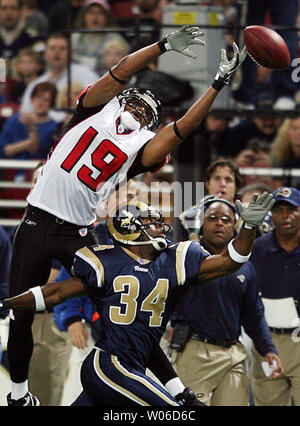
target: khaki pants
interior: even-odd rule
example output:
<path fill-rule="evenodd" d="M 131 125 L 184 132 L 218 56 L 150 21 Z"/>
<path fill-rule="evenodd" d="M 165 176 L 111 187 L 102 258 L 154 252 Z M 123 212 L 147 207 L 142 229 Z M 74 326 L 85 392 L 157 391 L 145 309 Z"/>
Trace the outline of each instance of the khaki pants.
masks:
<path fill-rule="evenodd" d="M 38 397 L 42 406 L 59 406 L 60 404 L 72 346 L 69 340 L 67 332 L 60 332 L 53 320 L 53 313 L 46 313 L 36 314 L 33 323 L 32 328 L 34 343 L 33 355 L 30 362 L 29 371 L 29 390 Z"/>
<path fill-rule="evenodd" d="M 272 379 L 266 377 L 262 369 L 261 362 L 266 360 L 253 349 L 253 359 L 250 371 L 251 386 L 253 394 L 254 404 L 258 406 L 286 406 L 291 405 L 291 398 L 292 396 L 295 405 L 300 407 L 300 342 L 293 342 L 291 334 L 287 334 L 279 335 L 272 332 L 272 339 L 278 351 L 283 367 L 284 376 Z"/>
<path fill-rule="evenodd" d="M 245 368 L 245 361 L 247 358 L 247 352 L 243 345 L 239 343 L 232 345 L 229 349 L 195 340 L 190 340 L 182 353 L 176 353 L 175 367 L 178 375 L 183 382 L 185 386 L 191 387 L 196 394 L 200 393 L 204 393 L 204 397 L 198 398 L 207 405 L 216 406 L 245 406 L 249 405 L 249 380 Z"/>
<path fill-rule="evenodd" d="M 82 391 L 81 378 L 81 367 L 84 360 L 93 348 L 95 343 L 91 333 L 91 326 L 87 323 L 85 324 L 88 335 L 87 348 L 83 349 L 80 349 L 72 345 L 71 355 L 68 363 L 68 372 L 66 380 L 64 386 L 63 396 L 62 400 L 61 405 L 68 406 L 72 404 L 76 399 Z"/>

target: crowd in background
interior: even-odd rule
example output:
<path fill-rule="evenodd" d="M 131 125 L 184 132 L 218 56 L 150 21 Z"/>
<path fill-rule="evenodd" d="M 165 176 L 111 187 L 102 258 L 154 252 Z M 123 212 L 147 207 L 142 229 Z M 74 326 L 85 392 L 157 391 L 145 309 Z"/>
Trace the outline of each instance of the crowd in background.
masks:
<path fill-rule="evenodd" d="M 47 153 L 55 143 L 76 102 L 76 98 L 87 85 L 92 84 L 121 58 L 127 54 L 143 46 L 159 40 L 163 23 L 164 8 L 177 2 L 164 0 L 99 0 L 95 1 L 83 0 L 40 1 L 36 0 L 2 0 L 0 4 L 0 57 L 6 61 L 6 82 L 0 82 L 0 159 L 46 159 Z M 250 111 L 251 115 L 210 113 L 201 125 L 190 137 L 190 146 L 197 146 L 197 155 L 192 165 L 201 171 L 198 180 L 203 179 L 205 169 L 211 161 L 224 157 L 234 160 L 239 167 L 280 167 L 286 169 L 300 168 L 300 109 L 297 115 L 300 97 L 297 81 L 297 70 L 295 66 L 283 71 L 273 71 L 257 65 L 248 57 L 246 63 L 234 79 L 230 88 L 230 107 L 234 111 Z M 241 45 L 241 27 L 252 24 L 283 26 L 279 32 L 287 42 L 293 60 L 297 60 L 299 53 L 299 32 L 285 30 L 286 27 L 295 27 L 300 20 L 297 0 L 269 2 L 226 0 L 194 1 L 195 7 L 217 8 L 224 16 L 228 29 L 215 29 L 224 32 L 226 47 L 230 56 L 233 40 Z M 165 124 L 176 115 L 179 108 L 184 109 L 192 103 L 194 92 L 193 83 L 161 71 L 156 61 L 137 73 L 127 85 L 151 89 L 160 97 L 163 104 L 167 109 L 163 119 Z M 270 180 L 270 176 L 257 177 L 247 177 L 245 184 L 260 180 L 274 188 L 293 183 L 298 188 L 299 179 L 278 176 Z M 7 169 L 0 169 L 1 180 L 29 181 L 29 173 Z M 0 189 L 2 199 L 25 199 L 26 189 Z M 0 217 L 20 217 L 20 211 L 0 209 Z M 49 86 L 44 86 L 33 99 L 33 89 L 38 84 L 47 82 Z M 189 150 L 185 149 L 180 158 L 189 157 Z M 283 111 L 294 111 L 294 116 L 285 115 Z"/>
<path fill-rule="evenodd" d="M 76 104 L 77 97 L 88 85 L 92 84 L 126 54 L 160 39 L 164 7 L 177 2 L 163 0 L 0 0 L 0 57 L 6 62 L 6 81 L 0 81 L 0 159 L 31 160 L 45 161 L 50 150 L 56 143 Z M 261 192 L 265 188 L 271 190 L 284 186 L 300 189 L 300 177 L 291 177 L 285 170 L 300 169 L 300 88 L 295 67 L 275 72 L 257 65 L 248 57 L 240 72 L 234 79 L 230 88 L 230 104 L 233 115 L 211 111 L 201 125 L 189 138 L 179 155 L 172 157 L 170 163 L 176 168 L 181 159 L 200 169 L 199 180 L 205 181 L 207 193 L 216 194 L 232 203 L 252 190 Z M 212 0 L 191 2 L 204 7 L 221 7 L 228 29 L 224 32 L 226 47 L 230 56 L 233 41 L 241 42 L 239 26 L 254 25 L 300 26 L 300 5 L 297 0 L 267 1 Z M 167 124 L 178 112 L 192 103 L 194 90 L 192 83 L 160 71 L 158 61 L 137 73 L 127 86 L 146 87 L 157 93 L 166 109 L 162 126 Z M 7 263 L 11 242 L 3 233 L 0 261 L 5 263 L 0 269 L 0 296 L 5 294 Z M 0 180 L 18 183 L 29 182 L 31 178 L 31 171 L 0 168 Z M 278 30 L 286 40 L 293 60 L 300 55 L 300 32 L 283 30 Z M 29 189 L 14 189 L 0 187 L 0 199 L 25 199 Z M 214 190 L 209 190 L 208 185 L 214 174 L 217 162 L 227 172 L 219 175 L 219 182 Z M 20 218 L 24 212 L 11 208 L 0 208 L 0 218 Z M 266 168 L 270 171 L 257 176 L 251 174 L 242 178 L 238 168 Z M 164 179 L 164 169 L 159 175 L 145 175 L 138 179 L 146 182 Z M 285 172 L 274 177 L 270 172 L 272 167 L 283 168 Z M 197 157 L 190 159 L 191 148 L 196 147 Z M 72 336 L 74 346 L 83 347 L 82 343 L 74 344 L 76 337 Z M 243 116 L 243 109 L 250 113 Z M 59 398 L 62 393 L 60 382 Z"/>

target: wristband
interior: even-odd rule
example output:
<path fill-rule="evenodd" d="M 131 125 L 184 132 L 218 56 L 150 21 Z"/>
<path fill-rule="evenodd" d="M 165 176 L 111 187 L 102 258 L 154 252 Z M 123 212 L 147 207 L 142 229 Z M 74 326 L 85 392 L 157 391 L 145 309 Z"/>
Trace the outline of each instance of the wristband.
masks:
<path fill-rule="evenodd" d="M 225 78 L 221 77 L 217 72 L 217 74 L 213 83 L 212 82 L 212 86 L 215 90 L 220 91 L 224 86 L 228 84 L 228 82 Z"/>
<path fill-rule="evenodd" d="M 183 140 L 185 139 L 180 133 L 178 129 L 176 121 L 175 121 L 173 125 L 173 128 L 176 135 L 179 139 Z"/>
<path fill-rule="evenodd" d="M 40 286 L 37 286 L 33 288 L 28 289 L 33 293 L 35 299 L 36 309 L 36 311 L 45 311 L 46 309 L 45 303 L 41 288 Z"/>
<path fill-rule="evenodd" d="M 122 80 L 118 78 L 112 73 L 111 69 L 109 69 L 109 73 L 111 77 L 119 83 L 122 84 L 122 85 L 127 83 L 128 81 L 129 80 L 125 81 L 127 80 Z"/>
<path fill-rule="evenodd" d="M 230 256 L 232 260 L 238 263 L 244 263 L 248 261 L 251 255 L 251 251 L 248 255 L 242 255 L 238 253 L 235 249 L 233 245 L 233 240 L 231 240 L 228 245 L 228 251 Z"/>
<path fill-rule="evenodd" d="M 174 397 L 179 394 L 183 392 L 185 388 L 179 377 L 175 377 L 175 378 L 169 380 L 165 385 L 165 387 L 172 397 Z"/>
<path fill-rule="evenodd" d="M 10 309 L 11 308 L 11 304 L 8 300 L 4 299 L 3 299 L 1 300 L 0 301 L 0 312 L 3 312 Z"/>
<path fill-rule="evenodd" d="M 158 42 L 158 46 L 163 54 L 164 53 L 167 51 L 172 50 L 170 45 L 169 44 L 167 40 L 167 37 L 164 37 L 163 39 Z"/>
<path fill-rule="evenodd" d="M 256 227 L 253 226 L 249 224 L 245 223 L 244 222 L 244 227 L 245 229 L 252 230 L 256 228 Z"/>

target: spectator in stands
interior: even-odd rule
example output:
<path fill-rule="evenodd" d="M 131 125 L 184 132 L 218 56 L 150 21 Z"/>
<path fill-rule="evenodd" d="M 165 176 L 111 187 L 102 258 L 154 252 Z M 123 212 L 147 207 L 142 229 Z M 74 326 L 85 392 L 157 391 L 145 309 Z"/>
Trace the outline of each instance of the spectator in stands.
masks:
<path fill-rule="evenodd" d="M 52 83 L 44 82 L 35 86 L 31 96 L 33 108 L 33 113 L 22 113 L 18 112 L 6 121 L 0 136 L 0 158 L 27 159 L 45 159 L 54 142 L 53 138 L 57 127 L 57 123 L 49 117 L 50 108 L 55 104 L 56 88 Z"/>
<path fill-rule="evenodd" d="M 299 290 L 300 270 L 299 266 L 300 246 L 300 195 L 298 190 L 292 187 L 281 187 L 273 192 L 275 203 L 271 211 L 272 215 L 273 230 L 255 241 L 250 260 L 254 267 L 258 278 L 258 284 L 265 307 L 265 315 L 272 334 L 273 341 L 279 353 L 284 373 L 280 378 L 271 381 L 265 374 L 262 367 L 263 358 L 253 349 L 253 357 L 250 374 L 254 403 L 258 406 L 286 406 L 291 405 L 300 406 L 300 389 L 299 385 L 300 379 L 299 310 L 300 294 Z"/>
<path fill-rule="evenodd" d="M 42 51 L 45 46 L 44 40 L 32 29 L 26 29 L 24 22 L 21 18 L 21 0 L 0 0 L 0 57 L 7 59 L 7 76 L 11 76 L 11 60 L 15 58 L 20 50 L 30 46 L 36 51 Z"/>
<path fill-rule="evenodd" d="M 204 171 L 208 167 L 210 163 L 222 157 L 227 157 L 231 142 L 229 139 L 229 129 L 228 125 L 229 121 L 228 117 L 219 113 L 213 111 L 208 113 L 206 119 L 201 123 L 199 127 L 194 133 L 194 138 L 197 145 L 197 153 L 201 161 L 201 165 Z"/>
<path fill-rule="evenodd" d="M 61 0 L 37 0 L 38 7 L 44 14 L 48 15 L 49 11 L 50 11 L 51 7 L 53 7 L 59 3 L 61 3 Z"/>
<path fill-rule="evenodd" d="M 228 137 L 229 143 L 227 151 L 227 155 L 235 158 L 240 167 L 251 166 L 271 166 L 271 159 L 269 155 L 272 142 L 276 134 L 282 119 L 273 115 L 272 110 L 274 106 L 272 97 L 267 91 L 266 93 L 262 93 L 256 103 L 256 108 L 263 111 L 261 115 L 257 114 L 251 120 L 247 119 L 242 121 L 238 124 L 228 130 Z"/>
<path fill-rule="evenodd" d="M 101 75 L 108 71 L 112 67 L 118 63 L 120 59 L 121 59 L 130 52 L 130 47 L 128 43 L 127 43 L 125 39 L 113 39 L 108 41 L 103 44 L 103 61 L 104 63 L 102 67 L 97 65 L 97 69 L 100 75 Z"/>
<path fill-rule="evenodd" d="M 291 118 L 285 119 L 280 127 L 272 145 L 271 153 L 272 161 L 273 165 L 277 167 L 290 168 L 300 168 L 300 112 L 298 116 Z"/>
<path fill-rule="evenodd" d="M 49 30 L 49 34 L 55 32 L 74 28 L 74 24 L 82 7 L 84 3 L 84 0 L 56 0 L 50 9 L 48 14 Z"/>
<path fill-rule="evenodd" d="M 42 12 L 39 8 L 36 0 L 22 0 L 22 19 L 25 23 L 26 28 L 33 29 L 42 37 L 47 37 L 49 28 L 48 19 L 45 13 Z"/>
<path fill-rule="evenodd" d="M 137 41 L 142 43 L 145 45 L 150 44 L 156 42 L 160 39 L 161 28 L 161 15 L 160 0 L 135 0 L 133 4 L 134 17 L 122 18 L 118 19 L 118 23 L 120 27 L 134 27 L 135 30 L 131 32 L 126 32 L 124 35 L 132 45 Z M 144 30 L 148 31 L 143 33 L 143 29 Z"/>
<path fill-rule="evenodd" d="M 46 66 L 46 72 L 29 84 L 24 93 L 21 105 L 21 112 L 32 112 L 31 94 L 34 87 L 37 83 L 49 81 L 55 84 L 58 91 L 68 83 L 68 34 L 61 32 L 63 33 L 54 33 L 50 35 L 47 41 L 44 55 Z M 98 78 L 97 74 L 85 66 L 83 65 L 71 63 L 70 71 L 71 75 L 71 82 L 77 81 L 86 87 L 87 86 L 96 82 Z M 53 111 L 51 111 L 50 116 L 57 121 L 60 122 L 64 120 L 66 114 Z"/>
<path fill-rule="evenodd" d="M 133 75 L 126 86 L 129 87 L 137 87 L 151 90 L 158 96 L 161 101 L 163 106 L 168 107 L 181 106 L 185 102 L 192 99 L 194 94 L 194 90 L 190 82 L 188 81 L 158 70 L 158 59 L 154 59 L 153 61 L 149 62 L 147 66 L 139 70 L 135 73 Z M 133 43 L 133 51 L 140 49 L 146 45 L 142 42 L 138 41 L 138 42 Z"/>
<path fill-rule="evenodd" d="M 250 119 L 244 119 L 237 124 L 229 126 L 229 119 L 220 113 L 217 114 L 213 112 L 209 113 L 206 119 L 200 126 L 195 133 L 195 137 L 198 142 L 199 146 L 198 150 L 201 157 L 204 168 L 208 166 L 209 162 L 213 161 L 220 157 L 229 157 L 235 160 L 239 167 L 254 166 L 266 167 L 271 165 L 271 159 L 269 154 L 271 145 L 281 121 L 281 119 L 272 114 L 273 106 L 273 98 L 269 92 L 263 92 L 258 97 L 256 104 L 256 108 L 260 110 L 264 110 L 263 113 L 255 115 Z M 267 111 L 271 111 L 269 115 Z"/>
<path fill-rule="evenodd" d="M 275 26 L 291 27 L 292 28 L 296 26 L 296 22 L 298 11 L 298 0 L 279 0 L 273 1 L 249 0 L 244 3 L 244 13 L 247 19 L 242 18 L 241 24 L 246 26 L 253 25 L 266 25 L 266 14 L 269 13 L 271 24 Z M 234 98 L 241 107 L 248 108 L 253 108 L 255 104 L 257 91 L 256 89 L 257 75 L 257 67 L 250 57 L 248 57 L 241 68 L 239 75 L 232 83 Z M 290 102 L 294 103 L 294 95 L 298 85 L 291 79 L 292 68 L 281 71 L 273 71 L 271 77 L 271 88 L 276 103 L 283 105 L 282 109 L 290 109 Z M 288 45 L 292 59 L 297 56 L 297 32 L 283 29 L 278 31 Z"/>
<path fill-rule="evenodd" d="M 57 133 L 58 137 L 61 132 L 67 123 L 68 123 L 72 116 L 79 96 L 85 88 L 81 83 L 75 81 L 71 83 L 70 92 L 69 91 L 69 87 L 70 86 L 66 85 L 58 92 L 56 104 L 58 108 L 67 109 L 71 110 L 66 114 L 64 121 L 58 124 Z"/>
<path fill-rule="evenodd" d="M 280 127 L 272 145 L 271 151 L 272 165 L 276 167 L 280 167 L 288 169 L 294 169 L 292 168 L 300 169 L 300 112 L 298 116 L 291 118 L 285 119 Z M 283 177 L 281 178 L 276 178 L 277 186 L 286 185 L 290 183 L 289 177 Z M 299 189 L 300 187 L 300 177 L 293 177 L 293 186 Z"/>
<path fill-rule="evenodd" d="M 110 4 L 112 9 L 112 12 L 117 19 L 118 22 L 123 19 L 126 18 L 133 18 L 134 16 L 134 11 L 133 13 L 134 5 L 134 0 L 110 0 Z"/>
<path fill-rule="evenodd" d="M 205 184 L 205 189 L 206 195 L 214 195 L 219 198 L 223 198 L 232 203 L 236 200 L 236 195 L 238 191 L 241 187 L 243 183 L 243 179 L 236 165 L 233 161 L 226 159 L 220 158 L 210 164 L 206 171 L 204 180 Z"/>
<path fill-rule="evenodd" d="M 93 33 L 78 33 L 72 34 L 72 57 L 75 62 L 83 64 L 87 66 L 91 69 L 97 72 L 104 67 L 105 64 L 103 54 L 104 56 L 104 44 L 108 41 L 114 40 L 122 42 L 124 39 L 118 32 L 105 32 L 101 33 L 97 32 Z M 86 0 L 83 7 L 79 13 L 76 25 L 76 29 L 95 30 L 99 30 L 114 26 L 116 25 L 113 16 L 111 12 L 109 3 L 105 0 Z"/>
<path fill-rule="evenodd" d="M 237 194 L 243 183 L 243 179 L 235 163 L 231 160 L 220 158 L 210 164 L 205 173 L 204 183 L 205 196 L 215 196 L 220 199 L 224 199 L 228 201 L 232 204 L 236 201 Z M 182 232 L 183 232 L 183 239 L 192 239 L 199 240 L 199 232 L 201 225 L 198 221 L 201 219 L 199 215 L 201 212 L 198 205 L 195 205 L 182 212 L 179 218 Z M 200 201 L 201 205 L 205 198 Z"/>
<path fill-rule="evenodd" d="M 8 101 L 11 102 L 21 103 L 21 100 L 26 87 L 42 73 L 44 69 L 44 63 L 42 55 L 31 48 L 25 48 L 20 50 L 14 62 L 13 69 L 14 72 L 13 79 L 7 82 L 8 83 Z"/>
<path fill-rule="evenodd" d="M 272 188 L 261 183 L 255 183 L 248 185 L 244 186 L 238 191 L 237 195 L 237 199 L 239 199 L 243 204 L 248 205 L 253 195 L 256 193 L 260 195 L 265 191 L 270 192 L 272 192 Z"/>

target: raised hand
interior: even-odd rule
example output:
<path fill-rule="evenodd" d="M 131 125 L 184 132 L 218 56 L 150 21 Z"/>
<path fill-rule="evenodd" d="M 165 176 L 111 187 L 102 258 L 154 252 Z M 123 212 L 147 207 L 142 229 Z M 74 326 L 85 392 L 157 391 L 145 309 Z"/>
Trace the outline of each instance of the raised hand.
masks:
<path fill-rule="evenodd" d="M 173 50 L 186 56 L 194 59 L 198 57 L 191 51 L 187 48 L 191 45 L 198 45 L 205 46 L 205 42 L 198 37 L 201 37 L 205 34 L 196 27 L 190 27 L 187 25 L 185 25 L 178 30 L 177 30 L 165 36 L 159 43 L 159 45 L 162 51 Z"/>
<path fill-rule="evenodd" d="M 265 191 L 258 199 L 258 194 L 254 194 L 248 206 L 246 207 L 243 206 L 240 200 L 237 200 L 235 203 L 238 209 L 240 215 L 244 222 L 244 226 L 248 229 L 252 229 L 256 228 L 262 224 L 267 214 L 272 208 L 275 202 L 272 194 Z"/>
<path fill-rule="evenodd" d="M 218 70 L 216 75 L 215 80 L 212 86 L 217 90 L 220 90 L 224 85 L 229 83 L 230 78 L 235 71 L 239 68 L 245 59 L 247 55 L 247 51 L 245 45 L 240 51 L 236 43 L 233 43 L 233 56 L 231 60 L 228 60 L 225 48 L 220 50 L 220 62 Z"/>
<path fill-rule="evenodd" d="M 237 43 L 233 43 L 233 51 L 234 53 L 232 59 L 230 60 L 227 59 L 226 50 L 221 48 L 220 53 L 220 62 L 219 66 L 218 73 L 224 79 L 229 81 L 229 79 L 234 72 L 238 69 L 245 59 L 247 55 L 247 51 L 245 45 L 240 52 L 239 47 L 235 44 Z"/>

